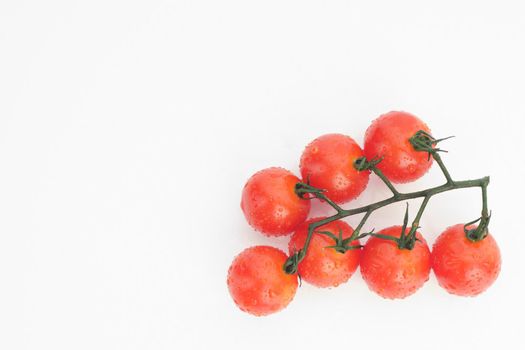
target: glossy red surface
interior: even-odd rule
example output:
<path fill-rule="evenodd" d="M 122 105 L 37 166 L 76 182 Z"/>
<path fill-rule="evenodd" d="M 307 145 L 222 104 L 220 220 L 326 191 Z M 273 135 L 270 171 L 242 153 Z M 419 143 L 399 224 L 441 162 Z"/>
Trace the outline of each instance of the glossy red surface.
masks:
<path fill-rule="evenodd" d="M 287 274 L 283 271 L 282 267 L 287 258 L 286 254 L 280 250 L 276 248 L 268 246 L 256 246 L 247 249 L 240 253 L 234 260 L 229 268 L 227 282 L 230 293 L 234 301 L 241 310 L 257 316 L 262 316 L 274 313 L 281 310 L 287 306 L 294 297 L 298 286 L 297 275 L 291 275 Z"/>
<path fill-rule="evenodd" d="M 269 236 L 280 236 L 289 234 L 300 224 L 305 221 L 310 209 L 310 200 L 302 199 L 295 193 L 295 187 L 296 183 L 301 182 L 299 178 L 289 171 L 282 168 L 273 167 L 262 170 L 253 175 L 247 182 L 243 189 L 241 203 L 241 208 L 249 224 L 257 230 Z"/>

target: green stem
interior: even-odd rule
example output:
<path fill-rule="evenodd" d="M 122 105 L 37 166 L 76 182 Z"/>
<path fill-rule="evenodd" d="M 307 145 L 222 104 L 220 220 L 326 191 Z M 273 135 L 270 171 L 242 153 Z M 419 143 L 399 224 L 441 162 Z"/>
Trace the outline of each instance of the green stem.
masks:
<path fill-rule="evenodd" d="M 438 152 L 434 152 L 433 151 L 432 156 L 436 162 L 439 166 L 443 173 L 448 183 L 452 183 L 454 182 L 450 174 Z"/>
<path fill-rule="evenodd" d="M 322 193 L 319 193 L 316 197 L 326 202 L 339 213 L 345 211 L 339 205 L 332 201 L 332 200 Z"/>
<path fill-rule="evenodd" d="M 414 247 L 416 239 L 416 234 L 417 230 L 419 227 L 419 223 L 423 213 L 429 201 L 432 196 L 432 194 L 428 194 L 430 195 L 425 196 L 415 217 L 412 223 L 409 233 L 406 238 L 405 242 L 401 242 L 403 246 L 409 249 L 411 249 Z"/>
<path fill-rule="evenodd" d="M 491 218 L 491 214 L 489 213 L 488 208 L 487 191 L 488 181 L 481 186 L 482 192 L 482 208 L 481 217 L 475 220 L 464 225 L 464 230 L 467 238 L 472 241 L 475 242 L 479 241 L 485 238 L 488 234 L 488 226 Z M 479 220 L 479 224 L 474 228 L 468 228 L 469 226 L 478 222 Z"/>
<path fill-rule="evenodd" d="M 428 195 L 432 196 L 444 192 L 457 189 L 476 187 L 481 187 L 483 183 L 488 183 L 490 177 L 484 177 L 479 179 L 459 181 L 455 181 L 424 190 L 408 193 L 400 193 L 397 197 L 393 197 L 358 208 L 348 210 L 344 210 L 339 214 L 334 216 L 339 216 L 342 218 L 371 210 L 375 210 L 393 203 L 427 196 Z"/>
<path fill-rule="evenodd" d="M 380 201 L 357 208 L 346 210 L 342 209 L 336 204 L 331 201 L 326 201 L 331 205 L 336 209 L 337 213 L 319 221 L 314 222 L 309 225 L 307 238 L 304 245 L 294 263 L 298 264 L 304 257 L 307 253 L 312 236 L 316 228 L 326 224 L 343 218 L 361 213 L 366 213 L 358 226 L 359 230 L 363 225 L 373 211 L 388 205 L 399 202 L 417 198 L 425 197 L 424 204 L 426 204 L 431 197 L 437 194 L 457 189 L 477 187 L 486 187 L 489 182 L 489 177 L 484 177 L 479 179 L 459 181 L 451 181 L 439 186 L 434 187 L 424 190 L 407 193 L 402 193 Z M 285 271 L 288 273 L 294 273 L 297 271 L 296 267 L 290 267 L 291 261 L 285 262 Z M 326 200 L 327 198 L 321 191 L 307 192 L 320 199 Z M 296 188 L 312 187 L 306 184 L 299 183 Z M 416 217 L 417 221 L 421 217 L 424 207 L 422 208 Z M 295 257 L 291 256 L 289 260 Z"/>
<path fill-rule="evenodd" d="M 369 210 L 371 211 L 367 211 L 361 220 L 358 225 L 353 232 L 351 236 L 350 241 L 353 241 L 357 239 L 365 237 L 367 234 L 360 235 L 360 232 L 363 226 L 371 214 L 372 214 L 373 210 Z"/>
<path fill-rule="evenodd" d="M 333 221 L 337 220 L 338 219 L 333 219 L 334 216 L 332 216 L 315 222 L 310 224 L 308 227 L 308 230 L 307 237 L 304 244 L 303 248 L 301 250 L 301 255 L 298 262 L 299 262 L 303 259 L 306 254 L 308 250 L 311 239 L 316 228 L 317 228 Z M 341 214 L 339 212 L 336 216 Z"/>
<path fill-rule="evenodd" d="M 488 208 L 487 189 L 488 182 L 481 186 L 482 192 L 482 217 L 488 217 L 489 215 Z"/>
<path fill-rule="evenodd" d="M 426 207 L 432 195 L 428 195 L 424 197 L 424 199 L 412 224 L 413 227 L 415 227 L 419 226 L 419 222 Z"/>
<path fill-rule="evenodd" d="M 383 174 L 381 170 L 378 169 L 376 165 L 374 165 L 370 167 L 371 171 L 375 173 L 385 184 L 391 191 L 394 196 L 395 197 L 399 195 L 400 194 L 388 178 Z"/>

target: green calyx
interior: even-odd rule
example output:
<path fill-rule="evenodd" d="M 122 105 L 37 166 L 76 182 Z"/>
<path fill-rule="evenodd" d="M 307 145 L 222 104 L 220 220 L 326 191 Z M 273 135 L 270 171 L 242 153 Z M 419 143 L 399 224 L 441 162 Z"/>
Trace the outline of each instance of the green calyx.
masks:
<path fill-rule="evenodd" d="M 303 249 L 298 249 L 300 250 L 297 250 L 292 254 L 288 257 L 283 266 L 283 269 L 285 273 L 290 274 L 296 274 L 298 271 L 298 265 L 300 261 L 304 258 L 305 254 Z"/>
<path fill-rule="evenodd" d="M 326 190 L 316 188 L 312 186 L 307 182 L 307 183 L 300 182 L 295 185 L 295 193 L 302 199 L 310 199 L 314 198 L 318 195 L 321 195 Z M 312 196 L 307 196 L 310 195 Z"/>
<path fill-rule="evenodd" d="M 337 236 L 331 232 L 327 231 L 315 231 L 315 233 L 325 235 L 333 239 L 335 243 L 331 246 L 327 246 L 324 248 L 331 248 L 342 254 L 346 253 L 346 251 L 351 250 L 359 249 L 364 246 L 358 245 L 352 245 L 351 243 L 357 239 L 354 234 L 350 237 L 344 239 L 342 230 L 340 229 Z"/>
<path fill-rule="evenodd" d="M 354 168 L 359 171 L 372 170 L 382 161 L 383 157 L 378 158 L 374 158 L 369 161 L 364 157 L 359 157 L 361 158 L 357 158 L 354 162 Z"/>
<path fill-rule="evenodd" d="M 451 138 L 455 136 L 452 136 L 440 139 L 435 139 L 432 135 L 427 132 L 423 130 L 419 130 L 408 140 L 412 145 L 416 151 L 427 152 L 429 159 L 434 154 L 438 152 L 448 152 L 446 151 L 435 147 L 438 143 Z"/>

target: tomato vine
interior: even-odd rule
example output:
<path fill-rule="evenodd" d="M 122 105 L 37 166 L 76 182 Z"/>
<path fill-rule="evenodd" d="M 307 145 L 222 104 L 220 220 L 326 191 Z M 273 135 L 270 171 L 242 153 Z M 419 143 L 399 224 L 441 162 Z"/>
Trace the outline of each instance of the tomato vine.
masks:
<path fill-rule="evenodd" d="M 427 152 L 429 159 L 433 158 L 440 168 L 446 180 L 444 184 L 423 190 L 407 193 L 399 192 L 392 183 L 377 166 L 383 159 L 367 159 L 363 157 L 357 159 L 354 163 L 355 170 L 364 171 L 371 171 L 382 180 L 392 193 L 392 197 L 357 208 L 351 209 L 343 209 L 326 195 L 324 190 L 312 186 L 308 183 L 300 182 L 295 185 L 295 193 L 304 200 L 318 199 L 327 203 L 335 210 L 336 214 L 309 224 L 307 237 L 303 247 L 294 252 L 286 261 L 283 266 L 284 271 L 289 274 L 297 273 L 298 265 L 305 257 L 312 237 L 317 228 L 333 221 L 357 214 L 364 213 L 364 215 L 355 229 L 351 237 L 344 239 L 334 238 L 335 244 L 329 248 L 334 249 L 342 254 L 351 249 L 360 249 L 359 245 L 351 245 L 352 242 L 369 235 L 384 239 L 392 240 L 396 242 L 399 249 L 413 249 L 416 239 L 416 231 L 419 227 L 419 222 L 428 203 L 434 195 L 452 190 L 476 187 L 480 187 L 482 194 L 482 204 L 481 217 L 464 225 L 464 232 L 470 241 L 479 241 L 484 239 L 487 235 L 491 215 L 488 210 L 487 189 L 490 180 L 489 176 L 476 179 L 458 181 L 454 180 L 445 165 L 439 153 L 445 151 L 435 146 L 448 138 L 436 139 L 431 135 L 423 130 L 419 130 L 409 140 L 414 149 L 419 152 Z M 408 225 L 408 203 L 404 218 L 404 225 L 399 238 L 375 233 L 373 231 L 361 233 L 362 228 L 372 213 L 376 210 L 394 203 L 417 198 L 424 198 L 414 219 L 411 224 L 409 232 L 405 235 L 405 229 Z M 480 223 L 474 228 L 468 228 L 476 222 Z"/>

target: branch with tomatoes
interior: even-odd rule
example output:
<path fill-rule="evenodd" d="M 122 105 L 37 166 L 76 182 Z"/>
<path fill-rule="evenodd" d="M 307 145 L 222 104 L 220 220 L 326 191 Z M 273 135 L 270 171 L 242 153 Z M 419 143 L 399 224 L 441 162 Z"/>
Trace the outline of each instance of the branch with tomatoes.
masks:
<path fill-rule="evenodd" d="M 233 299 L 241 309 L 255 315 L 265 315 L 281 310 L 294 298 L 299 278 L 318 287 L 335 287 L 348 281 L 359 265 L 363 279 L 371 290 L 385 298 L 395 299 L 408 297 L 422 287 L 433 270 L 441 286 L 450 293 L 465 296 L 474 296 L 486 290 L 497 279 L 501 264 L 499 248 L 488 230 L 491 215 L 488 209 L 487 192 L 489 177 L 458 181 L 453 179 L 439 154 L 444 151 L 437 146 L 446 139 L 435 139 L 427 125 L 413 115 L 403 112 L 391 112 L 378 117 L 366 131 L 364 150 L 350 137 L 339 134 L 330 134 L 319 137 L 307 146 L 301 158 L 300 167 L 303 181 L 282 167 L 265 169 L 252 176 L 244 187 L 241 207 L 249 224 L 257 230 L 269 236 L 280 236 L 293 233 L 290 240 L 288 256 L 276 248 L 263 245 L 249 248 L 237 256 L 229 269 L 228 286 Z M 481 216 L 474 221 L 449 227 L 436 240 L 431 251 L 419 230 L 421 218 L 431 198 L 439 193 L 478 186 L 481 190 Z M 376 210 L 391 204 L 417 198 L 423 199 L 415 216 L 409 226 L 408 205 L 401 225 L 389 227 L 379 231 L 362 232 L 364 225 Z M 357 208 L 345 209 L 339 205 L 354 199 L 366 189 L 371 172 L 379 177 L 392 193 L 389 198 Z M 394 184 L 415 181 L 426 173 L 433 162 L 437 163 L 447 181 L 442 185 L 415 192 L 403 193 L 397 190 Z M 307 219 L 312 200 L 328 204 L 336 211 L 332 216 Z M 342 219 L 359 214 L 364 214 L 354 230 Z M 365 244 L 360 244 L 363 238 L 368 238 Z"/>

